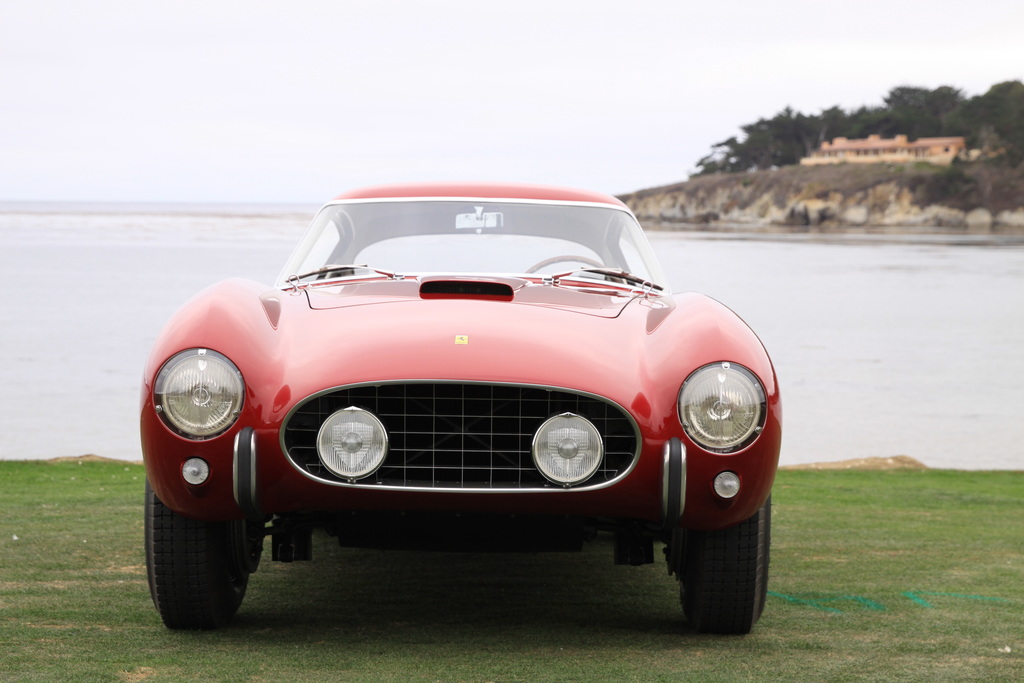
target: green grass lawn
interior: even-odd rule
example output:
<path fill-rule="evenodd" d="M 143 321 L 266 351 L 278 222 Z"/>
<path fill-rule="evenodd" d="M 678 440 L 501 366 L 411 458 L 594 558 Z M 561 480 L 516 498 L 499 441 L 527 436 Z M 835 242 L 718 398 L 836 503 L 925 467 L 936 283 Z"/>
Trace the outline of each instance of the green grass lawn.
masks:
<path fill-rule="evenodd" d="M 1024 472 L 888 471 L 781 471 L 775 488 L 770 593 L 764 615 L 752 635 L 737 637 L 697 635 L 685 629 L 675 584 L 661 563 L 638 568 L 613 566 L 611 542 L 598 540 L 580 554 L 497 555 L 431 554 L 346 550 L 318 536 L 312 563 L 263 563 L 231 628 L 213 632 L 173 632 L 164 628 L 149 598 L 144 567 L 142 515 L 143 467 L 119 463 L 0 462 L 0 680 L 9 681 L 410 681 L 778 680 L 785 681 L 903 680 L 1024 681 Z"/>

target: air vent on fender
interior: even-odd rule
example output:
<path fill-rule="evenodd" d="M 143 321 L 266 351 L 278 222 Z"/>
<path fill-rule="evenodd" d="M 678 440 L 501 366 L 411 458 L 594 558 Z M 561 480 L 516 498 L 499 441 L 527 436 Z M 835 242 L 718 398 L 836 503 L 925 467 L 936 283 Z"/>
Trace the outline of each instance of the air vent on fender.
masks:
<path fill-rule="evenodd" d="M 471 280 L 426 280 L 421 284 L 419 292 L 422 299 L 458 299 L 462 298 L 495 300 L 502 301 L 512 301 L 514 296 L 514 288 L 506 282 Z"/>

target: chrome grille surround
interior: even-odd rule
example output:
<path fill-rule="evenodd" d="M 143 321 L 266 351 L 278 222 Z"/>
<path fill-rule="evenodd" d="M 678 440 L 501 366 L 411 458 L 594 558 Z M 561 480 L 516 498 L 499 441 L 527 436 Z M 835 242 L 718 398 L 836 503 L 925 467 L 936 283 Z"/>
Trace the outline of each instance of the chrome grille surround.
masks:
<path fill-rule="evenodd" d="M 568 412 L 582 415 L 595 424 L 605 442 L 605 457 L 595 474 L 571 490 L 585 490 L 606 487 L 628 474 L 638 461 L 641 441 L 637 423 L 620 405 L 597 395 L 554 387 L 513 384 L 433 381 L 407 381 L 348 385 L 320 392 L 301 401 L 286 415 L 281 432 L 281 448 L 292 465 L 305 475 L 322 483 L 357 488 L 444 491 L 561 491 L 566 489 L 548 481 L 532 463 L 531 444 L 537 428 L 552 415 Z M 334 475 L 321 464 L 316 447 L 316 436 L 323 421 L 334 411 L 353 406 L 372 412 L 386 427 L 390 447 L 384 463 L 375 473 L 356 482 L 348 482 Z"/>

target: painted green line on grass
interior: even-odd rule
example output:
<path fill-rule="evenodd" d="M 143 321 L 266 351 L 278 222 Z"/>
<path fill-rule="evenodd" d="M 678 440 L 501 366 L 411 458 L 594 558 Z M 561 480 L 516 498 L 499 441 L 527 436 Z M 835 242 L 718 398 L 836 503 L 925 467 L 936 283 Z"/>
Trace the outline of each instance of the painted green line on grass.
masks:
<path fill-rule="evenodd" d="M 886 611 L 886 606 L 874 600 L 860 596 L 841 594 L 810 598 L 794 596 L 768 590 L 767 595 L 779 598 L 791 603 L 808 606 L 827 612 L 840 614 L 845 613 L 841 609 L 825 604 L 846 601 L 851 601 L 862 607 L 875 611 Z M 940 597 L 948 597 L 980 601 L 1007 603 L 1013 602 L 1005 598 L 944 592 L 920 591 L 905 591 L 900 594 L 921 607 L 932 608 L 936 607 L 921 596 Z"/>
<path fill-rule="evenodd" d="M 852 601 L 868 609 L 876 611 L 886 611 L 885 607 L 879 603 L 864 597 L 849 595 L 840 595 L 813 599 L 801 598 L 772 591 L 768 591 L 768 595 L 780 598 L 792 603 L 805 605 L 814 607 L 823 611 L 843 614 L 842 610 L 823 604 L 824 603 L 843 601 Z"/>
<path fill-rule="evenodd" d="M 1003 598 L 942 592 L 918 591 L 908 591 L 901 594 L 922 607 L 930 608 L 934 608 L 935 606 L 920 596 L 945 597 L 951 597 L 965 599 L 984 601 L 1003 602 L 1010 602 L 1010 600 Z"/>

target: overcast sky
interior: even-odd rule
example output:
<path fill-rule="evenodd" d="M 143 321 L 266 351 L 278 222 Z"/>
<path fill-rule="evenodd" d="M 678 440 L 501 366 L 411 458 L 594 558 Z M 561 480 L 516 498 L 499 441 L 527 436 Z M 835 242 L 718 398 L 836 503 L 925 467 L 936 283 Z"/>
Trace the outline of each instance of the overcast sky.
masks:
<path fill-rule="evenodd" d="M 877 105 L 894 85 L 953 86 L 975 96 L 1001 80 L 1024 79 L 1024 4 L 1019 0 L 870 0 L 831 2 L 824 0 L 628 0 L 425 0 L 421 1 L 301 0 L 266 2 L 254 0 L 0 0 L 0 200 L 282 202 L 319 203 L 343 190 L 367 184 L 416 180 L 507 180 L 569 185 L 617 193 L 682 181 L 713 144 L 738 133 L 739 126 L 789 107 L 813 114 L 830 106 Z"/>

